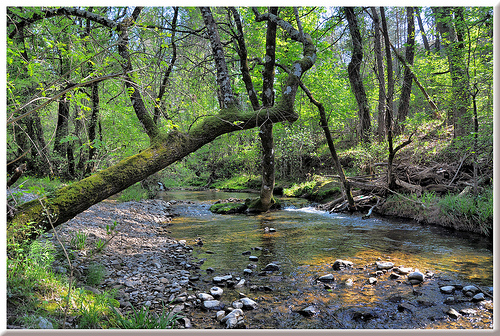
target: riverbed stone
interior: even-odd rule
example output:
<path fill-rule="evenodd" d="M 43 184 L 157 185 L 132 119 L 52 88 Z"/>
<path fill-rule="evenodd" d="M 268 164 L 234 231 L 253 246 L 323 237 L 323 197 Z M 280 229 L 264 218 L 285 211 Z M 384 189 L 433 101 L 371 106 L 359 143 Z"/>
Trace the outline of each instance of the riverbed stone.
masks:
<path fill-rule="evenodd" d="M 377 283 L 377 278 L 373 277 L 371 277 L 368 279 L 368 283 L 372 285 Z"/>
<path fill-rule="evenodd" d="M 339 259 L 338 259 L 333 263 L 332 268 L 335 270 L 342 270 L 348 268 L 352 268 L 353 266 L 353 262 L 345 260 Z"/>
<path fill-rule="evenodd" d="M 247 310 L 255 309 L 258 307 L 258 303 L 253 300 L 249 298 L 242 298 L 239 300 L 243 305 L 243 309 L 249 309 Z"/>
<path fill-rule="evenodd" d="M 390 262 L 377 261 L 376 264 L 378 270 L 388 270 L 394 267 L 394 263 Z"/>
<path fill-rule="evenodd" d="M 468 286 L 466 286 L 462 288 L 463 293 L 465 293 L 469 292 L 474 293 L 474 294 L 478 292 L 479 290 L 476 286 L 470 285 Z"/>
<path fill-rule="evenodd" d="M 221 303 L 220 301 L 216 300 L 207 300 L 203 302 L 203 308 L 208 309 L 206 310 L 216 309 L 220 309 Z"/>
<path fill-rule="evenodd" d="M 212 295 L 205 293 L 199 293 L 197 296 L 200 300 L 205 301 L 210 300 L 214 300 L 214 297 Z"/>
<path fill-rule="evenodd" d="M 242 317 L 245 315 L 241 309 L 235 309 L 232 311 L 224 317 L 222 318 L 220 322 L 226 324 L 226 328 L 231 329 L 243 327 L 242 323 L 243 321 Z"/>
<path fill-rule="evenodd" d="M 223 290 L 219 287 L 215 286 L 211 288 L 210 289 L 210 294 L 215 298 L 220 298 L 223 293 Z"/>
<path fill-rule="evenodd" d="M 320 276 L 318 279 L 319 281 L 324 282 L 331 282 L 335 280 L 333 274 L 325 274 L 327 275 Z"/>
<path fill-rule="evenodd" d="M 264 271 L 278 271 L 280 269 L 279 265 L 278 265 L 274 263 L 270 263 L 268 264 L 267 264 L 263 270 Z"/>
<path fill-rule="evenodd" d="M 252 270 L 247 268 L 248 269 L 245 269 L 244 268 L 243 273 L 247 275 L 250 275 L 254 272 Z"/>
<path fill-rule="evenodd" d="M 236 309 L 241 309 L 243 308 L 243 304 L 239 299 L 238 301 L 234 301 L 232 304 L 232 307 Z"/>
<path fill-rule="evenodd" d="M 308 307 L 298 310 L 297 312 L 304 316 L 309 317 L 310 317 L 319 313 L 319 310 L 313 306 L 308 306 Z"/>
<path fill-rule="evenodd" d="M 257 261 L 260 259 L 256 256 L 249 256 L 249 260 L 252 261 Z"/>
<path fill-rule="evenodd" d="M 442 286 L 441 288 L 440 286 L 440 291 L 445 294 L 451 294 L 455 291 L 455 287 L 453 286 Z"/>
<path fill-rule="evenodd" d="M 216 320 L 220 322 L 225 316 L 226 315 L 225 311 L 221 310 L 220 310 L 216 312 Z"/>
<path fill-rule="evenodd" d="M 241 279 L 238 283 L 234 285 L 234 288 L 242 288 L 245 284 L 246 280 L 245 282 L 245 279 Z"/>
<path fill-rule="evenodd" d="M 408 275 L 408 281 L 413 285 L 419 284 L 425 280 L 425 275 L 421 272 L 417 270 L 409 274 Z"/>
<path fill-rule="evenodd" d="M 473 302 L 477 302 L 485 300 L 485 295 L 483 293 L 479 293 L 475 295 L 474 295 L 472 299 Z"/>
<path fill-rule="evenodd" d="M 449 308 L 446 312 L 446 314 L 447 314 L 451 317 L 456 319 L 457 318 L 460 316 L 460 313 L 458 312 L 453 308 Z"/>
<path fill-rule="evenodd" d="M 477 310 L 470 308 L 464 308 L 459 310 L 460 314 L 465 315 L 472 315 L 476 314 Z"/>

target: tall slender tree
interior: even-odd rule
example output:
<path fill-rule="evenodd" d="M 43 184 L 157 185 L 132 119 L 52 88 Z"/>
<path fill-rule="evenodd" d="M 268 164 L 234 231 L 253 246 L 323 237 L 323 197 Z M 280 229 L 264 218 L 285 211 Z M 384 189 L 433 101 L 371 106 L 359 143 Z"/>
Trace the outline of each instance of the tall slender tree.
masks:
<path fill-rule="evenodd" d="M 357 18 L 354 12 L 354 7 L 344 7 L 344 12 L 348 22 L 353 48 L 351 60 L 348 66 L 348 72 L 350 83 L 358 105 L 358 115 L 359 119 L 358 134 L 359 139 L 363 142 L 369 142 L 371 126 L 369 105 L 360 71 L 363 58 L 362 38 L 359 29 Z"/>

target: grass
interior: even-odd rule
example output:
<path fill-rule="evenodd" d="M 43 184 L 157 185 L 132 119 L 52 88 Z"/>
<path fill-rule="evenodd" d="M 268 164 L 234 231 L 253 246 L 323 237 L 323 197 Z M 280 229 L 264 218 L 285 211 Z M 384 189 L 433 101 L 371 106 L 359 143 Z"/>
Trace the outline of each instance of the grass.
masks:
<path fill-rule="evenodd" d="M 150 198 L 148 196 L 148 190 L 142 188 L 141 183 L 137 183 L 122 191 L 118 199 L 123 202 L 134 201 L 139 201 Z"/>
<path fill-rule="evenodd" d="M 120 314 L 113 308 L 116 316 L 116 327 L 123 329 L 172 329 L 176 326 L 176 321 L 181 318 L 177 313 L 173 313 L 173 310 L 168 310 L 163 307 L 162 314 L 158 316 L 156 313 L 150 311 L 148 307 L 144 306 L 138 310 L 132 307 L 132 312 L 131 310 L 126 318 Z"/>
<path fill-rule="evenodd" d="M 87 234 L 81 231 L 80 231 L 76 233 L 74 237 L 72 237 L 70 241 L 70 245 L 75 249 L 79 250 L 83 250 L 85 247 L 88 236 Z"/>
<path fill-rule="evenodd" d="M 406 218 L 410 218 L 425 223 L 435 224 L 460 230 L 468 231 L 482 234 L 487 236 L 491 236 L 493 228 L 493 193 L 492 189 L 487 189 L 484 193 L 475 197 L 471 195 L 458 195 L 450 194 L 443 196 L 438 196 L 433 193 L 425 192 L 419 197 L 412 195 L 405 196 L 395 195 L 388 197 L 382 208 L 383 214 Z"/>
<path fill-rule="evenodd" d="M 106 270 L 104 266 L 101 264 L 94 262 L 89 265 L 88 269 L 87 280 L 87 284 L 90 286 L 94 286 L 100 284 L 106 274 Z"/>

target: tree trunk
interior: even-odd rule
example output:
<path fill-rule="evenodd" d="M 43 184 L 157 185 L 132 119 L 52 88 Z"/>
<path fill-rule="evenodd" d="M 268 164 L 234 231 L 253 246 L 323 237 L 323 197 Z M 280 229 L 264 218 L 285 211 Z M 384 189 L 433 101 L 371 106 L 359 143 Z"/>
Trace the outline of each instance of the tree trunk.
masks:
<path fill-rule="evenodd" d="M 167 84 L 174 65 L 177 58 L 177 47 L 175 42 L 175 38 L 176 32 L 179 7 L 174 7 L 174 15 L 172 21 L 172 31 L 171 40 L 172 56 L 170 60 L 169 65 L 165 72 L 159 91 L 154 109 L 154 113 L 153 120 L 157 125 L 161 114 L 164 109 L 163 97 L 166 91 Z"/>
<path fill-rule="evenodd" d="M 58 154 L 63 158 L 67 157 L 66 156 L 66 150 L 68 143 L 66 142 L 61 143 L 61 140 L 69 134 L 69 113 L 70 111 L 69 106 L 69 102 L 66 98 L 66 94 L 59 100 L 58 107 L 58 116 L 56 129 L 54 139 L 54 144 L 53 151 Z"/>
<path fill-rule="evenodd" d="M 61 224 L 93 205 L 126 188 L 179 160 L 220 136 L 230 132 L 258 127 L 265 122 L 295 121 L 298 117 L 294 110 L 294 103 L 301 75 L 312 67 L 316 59 L 316 50 L 310 36 L 306 34 L 302 37 L 290 24 L 269 13 L 260 15 L 254 7 L 256 21 L 273 21 L 283 28 L 292 39 L 301 43 L 303 48 L 303 57 L 293 62 L 293 73 L 287 76 L 284 91 L 273 107 L 267 108 L 265 113 L 238 108 L 234 103 L 223 109 L 216 115 L 210 114 L 196 123 L 185 133 L 173 131 L 167 134 L 161 133 L 154 137 L 149 148 L 89 177 L 58 190 L 49 196 L 23 204 L 17 213 L 7 224 L 7 244 L 20 243 L 29 243 L 41 233 Z M 71 12 L 67 10 L 59 11 L 65 15 L 69 12 L 92 17 L 89 13 L 81 14 L 80 10 Z M 228 72 L 221 74 L 222 82 L 229 82 Z M 215 58 L 215 62 L 224 61 L 223 53 L 220 59 Z M 50 222 L 45 213 L 49 212 Z M 216 68 L 223 69 L 220 63 Z"/>
<path fill-rule="evenodd" d="M 274 202 L 273 197 L 273 193 L 275 182 L 274 148 L 273 129 L 273 124 L 270 122 L 265 122 L 260 129 L 259 136 L 261 140 L 262 150 L 262 181 L 260 193 L 259 211 L 268 211 Z M 266 51 L 263 75 L 263 82 L 262 95 L 263 109 L 274 106 L 274 89 L 275 67 L 276 31 L 278 25 L 273 22 L 267 22 L 266 45 Z M 278 12 L 278 7 L 271 7 L 268 12 L 276 16 Z"/>
<path fill-rule="evenodd" d="M 378 115 L 377 122 L 378 124 L 377 129 L 378 137 L 379 141 L 383 141 L 385 137 L 385 108 L 386 104 L 385 79 L 382 50 L 381 44 L 380 25 L 380 20 L 375 7 L 371 7 L 371 9 L 374 25 L 374 48 L 376 59 L 377 66 L 376 71 L 379 84 L 379 90 Z"/>
<path fill-rule="evenodd" d="M 363 58 L 362 41 L 361 35 L 359 31 L 357 20 L 353 7 L 344 7 L 345 12 L 349 26 L 350 33 L 353 45 L 353 51 L 351 60 L 348 66 L 348 74 L 352 90 L 355 96 L 358 106 L 359 125 L 358 130 L 358 136 L 361 141 L 366 143 L 370 141 L 370 112 L 367 98 L 360 72 L 361 63 Z"/>
<path fill-rule="evenodd" d="M 383 33 L 384 37 L 385 45 L 387 68 L 387 74 L 388 90 L 387 99 L 385 120 L 386 124 L 386 131 L 389 150 L 388 162 L 387 179 L 389 189 L 393 190 L 395 186 L 395 181 L 392 164 L 395 154 L 393 146 L 393 136 L 392 138 L 393 131 L 392 126 L 393 104 L 394 83 L 392 65 L 392 60 L 390 44 L 384 7 L 380 7 L 382 26 Z"/>
<path fill-rule="evenodd" d="M 425 50 L 428 52 L 432 51 L 431 50 L 430 47 L 425 30 L 420 14 L 420 8 L 418 7 L 414 7 L 415 12 L 419 27 L 419 28 L 422 38 Z"/>
<path fill-rule="evenodd" d="M 405 67 L 401 93 L 399 103 L 397 119 L 398 123 L 398 130 L 404 131 L 404 126 L 403 124 L 408 114 L 409 109 L 411 92 L 413 75 L 411 70 L 409 67 Z M 405 56 L 405 63 L 411 66 L 413 65 L 415 50 L 415 32 L 413 12 L 413 7 L 406 7 L 407 13 L 407 38 Z"/>

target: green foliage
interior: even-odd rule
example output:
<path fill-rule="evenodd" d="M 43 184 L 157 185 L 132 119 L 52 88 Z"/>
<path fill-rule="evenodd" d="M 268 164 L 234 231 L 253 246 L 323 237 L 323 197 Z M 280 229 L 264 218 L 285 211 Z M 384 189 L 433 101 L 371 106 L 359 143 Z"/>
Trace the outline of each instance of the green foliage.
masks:
<path fill-rule="evenodd" d="M 245 203 L 228 202 L 226 203 L 220 203 L 214 204 L 210 207 L 210 211 L 214 213 L 221 214 L 226 214 L 241 213 L 245 211 L 248 207 Z"/>
<path fill-rule="evenodd" d="M 230 189 L 234 190 L 251 189 L 260 189 L 261 180 L 259 176 L 242 174 L 240 175 L 236 175 L 228 179 L 218 181 L 212 184 L 212 187 L 220 189 Z"/>
<path fill-rule="evenodd" d="M 96 262 L 90 264 L 88 268 L 87 279 L 87 283 L 89 286 L 93 286 L 97 285 L 102 281 L 106 274 L 106 269 L 103 265 Z"/>
<path fill-rule="evenodd" d="M 438 204 L 441 210 L 443 216 L 448 217 L 450 222 L 458 221 L 463 223 L 464 226 L 471 228 L 479 228 L 480 232 L 486 235 L 491 235 L 493 227 L 493 191 L 490 189 L 483 194 L 476 197 L 467 197 L 456 195 L 446 195 L 440 200 Z"/>
<path fill-rule="evenodd" d="M 132 311 L 125 317 L 118 313 L 114 307 L 111 307 L 115 314 L 115 324 L 117 328 L 124 329 L 175 329 L 176 321 L 182 317 L 173 312 L 172 310 L 168 310 L 163 307 L 161 315 L 158 316 L 155 312 L 151 312 L 148 307 L 144 306 L 138 311 L 132 306 Z"/>
<path fill-rule="evenodd" d="M 79 250 L 83 250 L 85 247 L 85 246 L 88 236 L 89 235 L 81 231 L 79 231 L 72 237 L 70 241 L 70 245 L 75 249 Z"/>
<path fill-rule="evenodd" d="M 141 183 L 137 183 L 133 185 L 122 191 L 119 196 L 118 199 L 123 202 L 134 201 L 140 201 L 146 199 L 148 199 L 148 190 L 142 188 Z"/>

